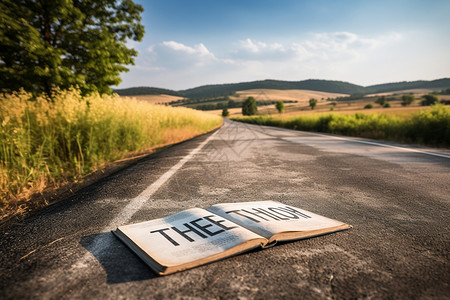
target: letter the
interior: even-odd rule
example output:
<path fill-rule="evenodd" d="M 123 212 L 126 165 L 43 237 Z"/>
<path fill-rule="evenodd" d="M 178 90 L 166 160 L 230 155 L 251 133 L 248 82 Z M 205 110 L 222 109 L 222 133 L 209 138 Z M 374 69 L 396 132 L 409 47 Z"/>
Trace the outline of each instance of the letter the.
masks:
<path fill-rule="evenodd" d="M 157 233 L 157 232 L 159 233 L 169 241 L 175 246 L 179 246 L 179 243 L 178 243 L 174 240 L 166 233 L 163 231 L 170 230 L 170 228 L 164 228 L 162 229 L 156 230 L 149 232 L 152 233 Z"/>

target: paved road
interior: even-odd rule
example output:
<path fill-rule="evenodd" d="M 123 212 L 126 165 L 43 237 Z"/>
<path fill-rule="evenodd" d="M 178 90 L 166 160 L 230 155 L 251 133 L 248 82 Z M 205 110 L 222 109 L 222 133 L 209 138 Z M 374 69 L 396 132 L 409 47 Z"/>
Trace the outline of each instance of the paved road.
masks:
<path fill-rule="evenodd" d="M 0 245 L 0 298 L 167 298 L 171 299 L 226 298 L 315 298 L 449 298 L 450 268 L 449 258 L 450 156 L 448 151 L 432 149 L 405 149 L 360 142 L 362 140 L 241 124 L 227 121 L 224 127 L 215 132 L 166 149 L 81 191 L 75 195 L 21 222 L 2 229 Z M 216 202 L 275 200 L 352 224 L 354 229 L 316 238 L 283 244 L 261 251 L 256 251 L 165 277 L 158 277 L 109 232 L 118 226 L 161 217 L 192 207 L 208 207 Z"/>

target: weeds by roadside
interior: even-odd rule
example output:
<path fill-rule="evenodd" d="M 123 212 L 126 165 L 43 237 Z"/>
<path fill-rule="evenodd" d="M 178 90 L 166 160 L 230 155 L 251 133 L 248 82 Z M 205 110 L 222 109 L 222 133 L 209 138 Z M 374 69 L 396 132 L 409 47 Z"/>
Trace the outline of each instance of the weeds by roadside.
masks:
<path fill-rule="evenodd" d="M 307 115 L 288 118 L 267 116 L 257 116 L 233 118 L 233 120 L 255 124 L 281 127 L 298 130 L 322 132 L 353 136 L 402 142 L 415 143 L 434 146 L 450 147 L 450 108 L 440 105 L 435 105 L 430 109 L 426 109 L 407 118 L 398 116 L 378 113 L 356 113 L 351 115 L 345 114 L 327 114 Z"/>
<path fill-rule="evenodd" d="M 0 95 L 0 209 L 2 218 L 12 211 L 20 211 L 21 203 L 50 186 L 57 186 L 64 182 L 80 180 L 83 176 L 110 162 L 126 157 L 129 153 L 143 151 L 163 145 L 179 142 L 210 130 L 221 123 L 220 117 L 185 108 L 175 108 L 150 104 L 126 98 L 96 94 L 86 97 L 81 97 L 80 92 L 74 89 L 69 91 L 61 91 L 51 100 L 43 96 L 33 99 L 30 94 L 23 92 Z"/>

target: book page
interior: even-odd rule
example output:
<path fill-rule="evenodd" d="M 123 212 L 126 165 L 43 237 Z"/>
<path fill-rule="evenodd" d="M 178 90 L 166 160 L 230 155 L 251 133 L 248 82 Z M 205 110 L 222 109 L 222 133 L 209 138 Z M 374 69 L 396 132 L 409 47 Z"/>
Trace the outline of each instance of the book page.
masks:
<path fill-rule="evenodd" d="M 122 226 L 117 228 L 126 236 L 138 247 L 161 265 L 169 267 L 189 263 L 222 253 L 227 250 L 250 240 L 258 239 L 257 247 L 267 241 L 260 236 L 204 209 L 196 208 L 192 208 L 164 218 L 131 225 Z"/>
<path fill-rule="evenodd" d="M 311 232 L 310 236 L 328 232 L 350 228 L 351 226 L 336 220 L 331 219 L 294 207 L 273 201 L 259 201 L 255 202 L 229 203 L 213 205 L 208 210 L 248 229 L 266 238 L 271 242 L 274 240 L 274 236 L 279 235 L 280 240 L 286 240 L 298 238 L 307 237 L 309 232 Z M 279 234 L 284 233 L 284 236 Z"/>

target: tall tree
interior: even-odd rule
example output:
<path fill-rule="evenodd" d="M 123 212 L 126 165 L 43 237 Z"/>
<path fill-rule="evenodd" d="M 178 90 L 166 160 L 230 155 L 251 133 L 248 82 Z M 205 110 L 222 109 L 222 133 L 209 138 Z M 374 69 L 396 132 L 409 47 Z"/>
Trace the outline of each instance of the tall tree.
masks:
<path fill-rule="evenodd" d="M 95 91 L 102 93 L 112 92 L 109 86 L 119 84 L 121 80 L 118 74 L 128 70 L 125 66 L 133 63 L 138 51 L 127 47 L 126 43 L 130 40 L 140 41 L 144 33 L 144 26 L 140 23 L 143 7 L 130 0 L 1 0 L 0 5 L 0 89 L 8 91 L 17 90 L 21 88 L 34 93 L 44 92 L 50 95 L 53 89 L 57 87 L 64 89 L 77 85 L 84 93 Z"/>
<path fill-rule="evenodd" d="M 428 95 L 423 95 L 422 98 L 425 99 L 421 101 L 421 104 L 422 106 L 433 105 L 439 102 L 439 100 L 437 96 L 432 94 L 426 94 Z"/>
<path fill-rule="evenodd" d="M 387 101 L 385 96 L 382 96 L 380 97 L 374 102 L 382 106 L 384 106 L 387 102 Z"/>
<path fill-rule="evenodd" d="M 317 99 L 312 98 L 309 100 L 309 104 L 312 110 L 314 109 L 317 104 L 318 100 L 317 102 Z"/>
<path fill-rule="evenodd" d="M 243 102 L 242 109 L 242 114 L 250 116 L 251 115 L 255 115 L 257 112 L 257 106 L 256 101 L 254 97 L 249 97 Z"/>
<path fill-rule="evenodd" d="M 284 102 L 282 101 L 277 101 L 275 107 L 276 105 L 276 108 L 280 114 L 281 113 L 284 112 Z"/>
<path fill-rule="evenodd" d="M 406 106 L 412 104 L 415 100 L 415 96 L 412 94 L 406 94 L 408 95 L 403 95 L 401 99 L 402 99 L 402 103 L 401 101 L 402 106 Z"/>

